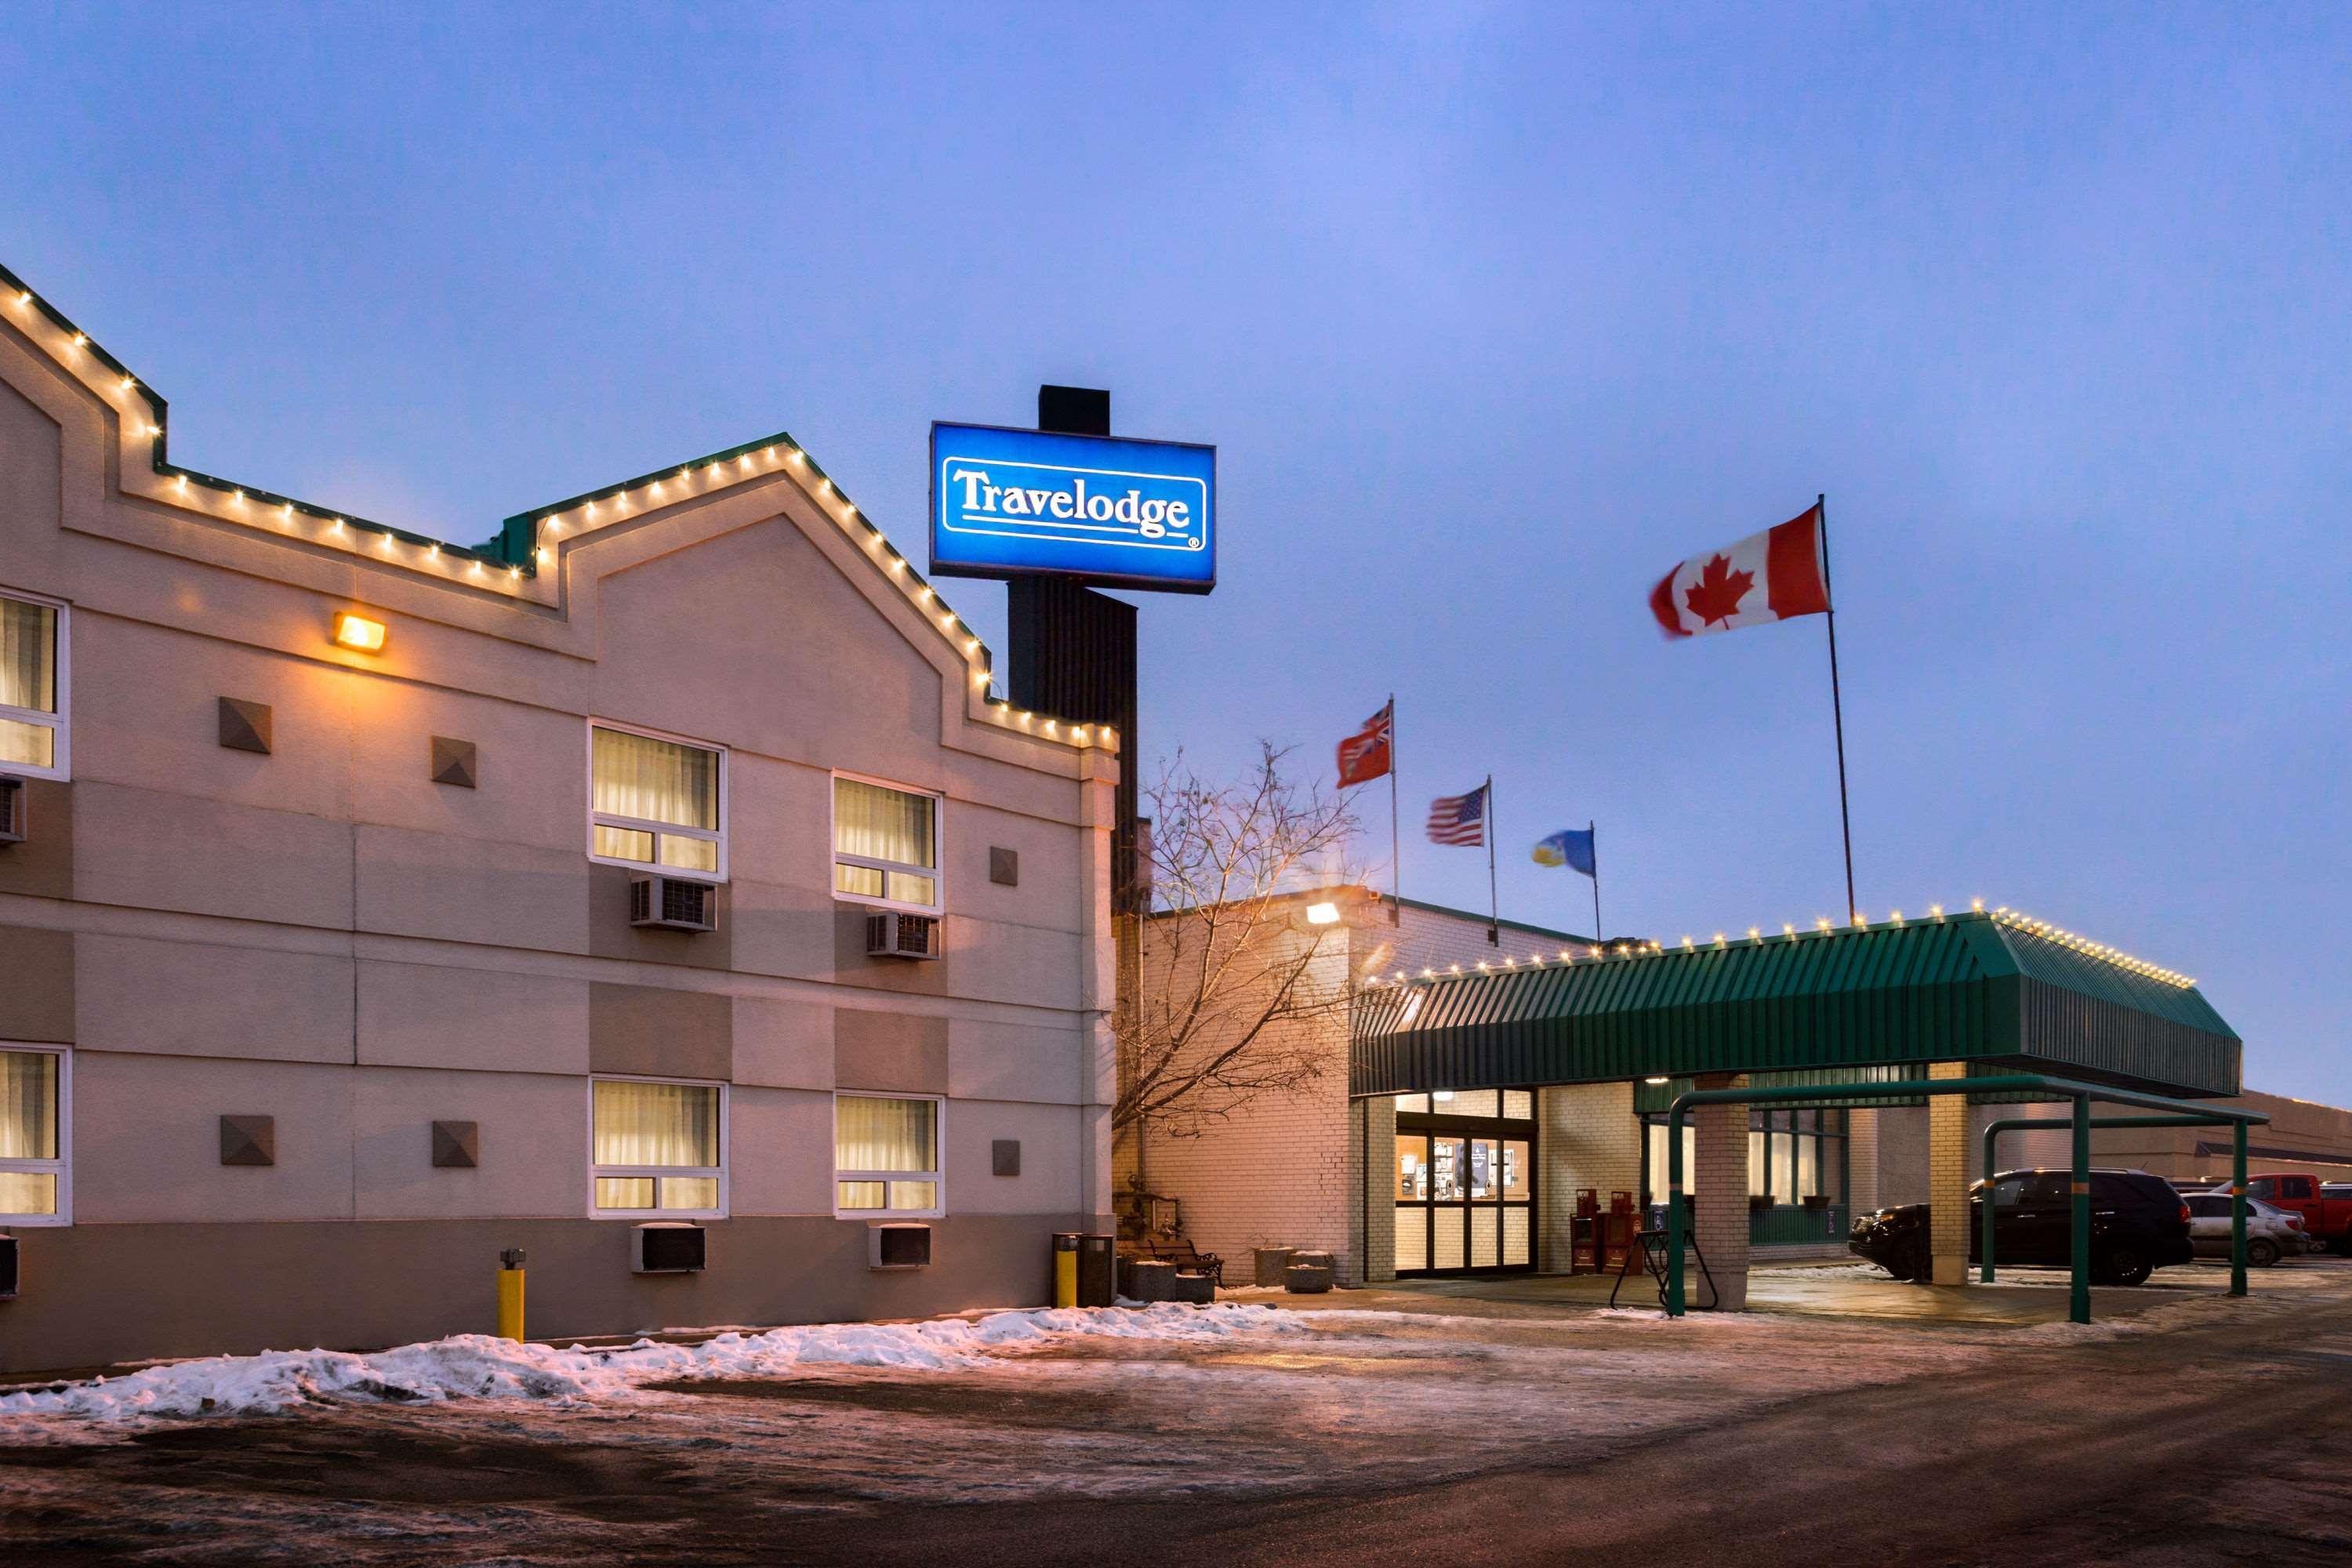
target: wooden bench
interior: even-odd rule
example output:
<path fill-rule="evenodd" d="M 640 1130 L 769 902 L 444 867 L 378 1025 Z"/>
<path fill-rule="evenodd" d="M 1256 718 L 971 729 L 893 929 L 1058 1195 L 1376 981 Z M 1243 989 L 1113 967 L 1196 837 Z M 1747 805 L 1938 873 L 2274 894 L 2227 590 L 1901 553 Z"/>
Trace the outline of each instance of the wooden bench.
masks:
<path fill-rule="evenodd" d="M 1219 1255 L 1202 1253 L 1187 1237 L 1147 1235 L 1122 1242 L 1122 1249 L 1128 1256 L 1151 1258 L 1174 1264 L 1180 1271 L 1191 1271 L 1208 1275 L 1216 1286 L 1223 1288 L 1223 1259 Z"/>

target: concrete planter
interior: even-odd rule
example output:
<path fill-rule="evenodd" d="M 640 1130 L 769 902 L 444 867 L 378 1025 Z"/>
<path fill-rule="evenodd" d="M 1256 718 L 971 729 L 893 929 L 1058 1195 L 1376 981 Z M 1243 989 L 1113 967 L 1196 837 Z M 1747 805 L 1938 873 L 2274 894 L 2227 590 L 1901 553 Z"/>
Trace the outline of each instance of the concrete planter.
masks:
<path fill-rule="evenodd" d="M 1293 1254 L 1290 1265 L 1285 1271 L 1284 1285 L 1292 1293 L 1323 1293 L 1331 1289 L 1336 1279 L 1336 1264 L 1332 1254 L 1321 1251 L 1297 1251 Z"/>
<path fill-rule="evenodd" d="M 1131 1300 L 1148 1303 L 1170 1300 L 1176 1275 L 1174 1264 L 1166 1261 L 1148 1258 L 1130 1258 L 1121 1259 L 1118 1267 L 1119 1296 Z"/>
<path fill-rule="evenodd" d="M 1255 1268 L 1254 1283 L 1260 1287 L 1276 1287 L 1285 1284 L 1286 1272 L 1291 1264 L 1297 1249 L 1285 1247 L 1254 1248 Z"/>
<path fill-rule="evenodd" d="M 1177 1272 L 1166 1282 L 1167 1294 L 1160 1300 L 1198 1305 L 1212 1305 L 1215 1299 L 1215 1282 L 1210 1275 L 1194 1272 Z"/>
<path fill-rule="evenodd" d="M 1294 1264 L 1286 1270 L 1285 1288 L 1288 1292 L 1302 1294 L 1320 1294 L 1331 1290 L 1334 1280 L 1334 1270 L 1328 1262 L 1321 1265 Z"/>

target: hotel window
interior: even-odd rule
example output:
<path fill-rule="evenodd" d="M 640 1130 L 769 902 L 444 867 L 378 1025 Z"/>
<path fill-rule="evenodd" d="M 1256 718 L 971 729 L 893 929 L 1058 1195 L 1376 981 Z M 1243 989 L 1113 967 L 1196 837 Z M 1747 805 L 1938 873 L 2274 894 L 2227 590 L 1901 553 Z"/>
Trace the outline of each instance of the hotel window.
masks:
<path fill-rule="evenodd" d="M 834 780 L 834 820 L 835 884 L 837 896 L 934 913 L 939 912 L 939 798 L 836 773 Z"/>
<path fill-rule="evenodd" d="M 943 1212 L 940 1151 L 941 1101 L 932 1098 L 885 1097 L 843 1093 L 836 1096 L 836 1215 L 843 1218 L 878 1215 L 936 1216 Z"/>
<path fill-rule="evenodd" d="M 64 1051 L 10 1046 L 0 1049 L 0 1225 L 37 1226 L 68 1224 L 70 1216 L 67 1142 L 68 1137 L 68 1058 Z"/>
<path fill-rule="evenodd" d="M 592 1211 L 599 1216 L 722 1216 L 725 1211 L 724 1088 L 719 1084 L 597 1078 L 592 1080 Z"/>
<path fill-rule="evenodd" d="M 724 881 L 727 871 L 724 819 L 726 751 L 599 723 L 591 725 L 591 858 L 601 862 L 659 868 Z"/>
<path fill-rule="evenodd" d="M 69 777 L 66 666 L 68 610 L 60 605 L 0 592 L 0 771 L 59 779 Z"/>

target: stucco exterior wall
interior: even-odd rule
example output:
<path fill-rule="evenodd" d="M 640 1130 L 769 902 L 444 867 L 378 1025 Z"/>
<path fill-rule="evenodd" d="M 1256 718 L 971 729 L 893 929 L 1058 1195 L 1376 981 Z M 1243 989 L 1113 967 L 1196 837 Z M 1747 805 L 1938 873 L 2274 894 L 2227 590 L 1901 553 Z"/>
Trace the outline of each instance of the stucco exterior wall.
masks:
<path fill-rule="evenodd" d="M 489 1326 L 489 1273 L 502 1246 L 533 1251 L 533 1328 L 579 1334 L 700 1321 L 780 1321 L 1043 1299 L 1048 1232 L 1109 1224 L 1108 847 L 1115 744 L 994 703 L 980 645 L 789 441 L 546 523 L 534 573 L 509 573 L 217 489 L 177 486 L 158 466 L 139 395 L 93 373 L 52 321 L 0 308 L 0 589 L 68 605 L 69 778 L 31 783 L 29 842 L 0 848 L 0 1041 L 70 1047 L 71 1226 L 1 1225 L 23 1243 L 26 1291 L 0 1307 L 0 1371 L 275 1343 L 361 1343 Z M 710 1221 L 710 1269 L 689 1284 L 627 1274 L 627 1221 L 589 1218 L 588 1080 L 592 1071 L 691 1077 L 728 1084 L 728 1217 Z M 627 924 L 628 870 L 588 859 L 588 737 L 594 718 L 726 748 L 727 871 L 717 932 L 689 935 Z M 944 1095 L 944 1203 L 936 1264 L 917 1277 L 868 1273 L 863 1222 L 833 1217 L 831 1094 L 838 1087 Z M 839 769 L 940 795 L 943 958 L 919 963 L 866 956 L 863 907 L 832 892 L 831 776 Z M 226 1113 L 275 1118 L 276 1164 L 224 1166 L 216 1130 Z M 268 705 L 268 754 L 221 743 L 220 699 Z M 477 1168 L 430 1163 L 433 1120 L 479 1123 Z M 431 777 L 434 736 L 477 746 L 475 788 Z M 341 610 L 388 626 L 381 653 L 351 652 L 330 640 Z M 1019 1141 L 1019 1174 L 992 1174 L 992 1145 Z M 1016 883 L 990 879 L 992 847 L 1018 854 Z"/>

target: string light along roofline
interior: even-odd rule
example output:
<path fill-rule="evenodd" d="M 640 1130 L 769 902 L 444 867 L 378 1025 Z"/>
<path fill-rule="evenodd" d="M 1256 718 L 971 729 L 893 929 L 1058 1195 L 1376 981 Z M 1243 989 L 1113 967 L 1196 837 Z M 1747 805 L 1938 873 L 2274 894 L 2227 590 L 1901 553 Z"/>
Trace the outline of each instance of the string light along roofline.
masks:
<path fill-rule="evenodd" d="M 1801 930 L 1793 922 L 1783 922 L 1777 936 L 1758 926 L 1749 926 L 1744 938 L 1729 938 L 1718 931 L 1703 943 L 1683 934 L 1675 952 L 1727 951 L 1738 947 L 1769 947 L 1836 939 L 1860 932 L 1901 930 L 1913 926 L 1983 920 L 2045 940 L 2146 979 L 2183 990 L 2195 988 L 2194 977 L 2145 961 L 2059 926 L 2001 906 L 1988 910 L 1979 898 L 1967 910 L 1948 914 L 1942 904 L 1930 904 L 1925 916 L 1906 917 L 1901 910 L 1893 910 L 1886 921 L 1871 924 L 1857 912 L 1852 924 L 1840 927 L 1822 916 L 1811 931 Z M 1669 949 L 1654 940 L 1622 940 L 1617 942 L 1561 947 L 1550 954 L 1534 951 L 1523 962 L 1512 954 L 1496 963 L 1481 960 L 1468 972 L 1456 963 L 1444 973 L 1425 967 L 1416 977 L 1401 969 L 1386 979 L 1374 975 L 1364 983 L 1367 989 L 1420 986 L 1448 980 L 1530 970 L 1560 969 L 1603 963 L 1632 962 L 1667 955 Z"/>
<path fill-rule="evenodd" d="M 578 539 L 606 524 L 698 500 L 737 485 L 782 475 L 878 566 L 963 665 L 985 721 L 1073 751 L 1118 751 L 1118 736 L 1109 724 L 1076 723 L 1015 708 L 992 689 L 994 657 L 975 633 L 787 431 L 524 511 L 503 521 L 499 533 L 478 546 L 459 545 L 272 491 L 246 486 L 170 461 L 168 401 L 8 268 L 0 265 L 0 320 L 5 321 L 117 413 L 126 447 L 145 440 L 161 491 L 144 498 L 214 519 L 243 523 L 270 537 L 297 540 L 405 571 L 448 586 L 515 599 L 566 539 Z"/>

